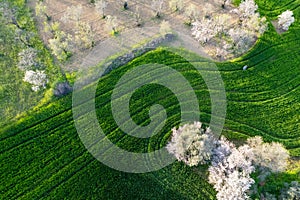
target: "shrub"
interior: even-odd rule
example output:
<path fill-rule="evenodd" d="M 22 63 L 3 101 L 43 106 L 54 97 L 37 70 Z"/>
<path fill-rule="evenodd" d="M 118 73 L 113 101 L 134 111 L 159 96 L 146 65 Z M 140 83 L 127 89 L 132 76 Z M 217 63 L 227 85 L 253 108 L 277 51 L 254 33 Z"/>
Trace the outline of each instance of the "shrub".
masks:
<path fill-rule="evenodd" d="M 300 199 L 300 184 L 296 181 L 292 181 L 290 185 L 285 185 L 289 188 L 283 190 L 281 195 L 280 198 L 280 199 L 285 200 L 295 200 Z"/>
<path fill-rule="evenodd" d="M 70 86 L 68 82 L 62 82 L 64 83 L 59 83 L 57 84 L 55 89 L 54 90 L 54 95 L 58 97 L 61 97 L 66 95 L 72 91 L 72 87 Z"/>

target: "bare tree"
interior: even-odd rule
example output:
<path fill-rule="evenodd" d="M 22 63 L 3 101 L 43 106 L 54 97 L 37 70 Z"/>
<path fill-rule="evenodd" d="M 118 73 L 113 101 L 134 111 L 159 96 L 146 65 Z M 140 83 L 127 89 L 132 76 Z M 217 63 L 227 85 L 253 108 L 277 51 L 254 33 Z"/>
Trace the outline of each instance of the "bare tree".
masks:
<path fill-rule="evenodd" d="M 63 22 L 67 23 L 71 21 L 76 22 L 74 23 L 78 23 L 81 19 L 82 15 L 82 9 L 83 9 L 81 5 L 75 6 L 72 5 L 70 8 L 69 6 L 61 19 Z"/>
<path fill-rule="evenodd" d="M 171 10 L 176 11 L 181 11 L 184 7 L 184 1 L 182 0 L 169 0 L 169 6 Z"/>
<path fill-rule="evenodd" d="M 137 5 L 134 13 L 134 16 L 136 24 L 136 26 L 141 26 L 142 20 L 140 13 L 140 7 L 138 6 Z"/>
<path fill-rule="evenodd" d="M 115 16 L 108 15 L 106 18 L 106 24 L 107 28 L 113 36 L 114 35 L 118 33 L 117 27 L 118 25 L 117 17 Z"/>
<path fill-rule="evenodd" d="M 97 12 L 101 15 L 103 19 L 106 17 L 105 14 L 105 10 L 107 6 L 107 4 L 106 0 L 97 0 L 95 3 L 95 8 Z"/>
<path fill-rule="evenodd" d="M 232 2 L 230 1 L 232 0 L 220 0 L 222 4 L 221 6 L 224 10 L 226 6 L 226 5 Z"/>
<path fill-rule="evenodd" d="M 152 7 L 153 12 L 155 17 L 159 18 L 161 17 L 162 9 L 163 11 L 164 0 L 152 0 L 151 9 Z"/>

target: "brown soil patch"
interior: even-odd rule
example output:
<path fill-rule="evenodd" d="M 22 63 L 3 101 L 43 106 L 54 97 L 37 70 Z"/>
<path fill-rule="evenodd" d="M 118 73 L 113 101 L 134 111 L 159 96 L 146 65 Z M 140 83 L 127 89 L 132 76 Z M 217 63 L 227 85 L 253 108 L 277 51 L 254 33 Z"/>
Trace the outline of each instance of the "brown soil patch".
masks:
<path fill-rule="evenodd" d="M 142 20 L 142 24 L 141 28 L 146 27 L 159 27 L 159 24 L 164 20 L 168 21 L 171 25 L 171 27 L 184 34 L 191 35 L 190 27 L 184 24 L 185 18 L 182 12 L 175 12 L 169 9 L 168 1 L 165 1 L 164 8 L 161 18 L 154 18 L 151 6 L 152 1 L 146 0 L 136 0 L 128 1 L 128 10 L 123 10 L 123 1 L 107 0 L 108 4 L 107 8 L 105 10 L 105 15 L 117 16 L 119 26 L 117 27 L 121 34 L 128 30 L 136 28 L 136 23 L 134 15 L 138 6 L 139 12 Z M 88 2 L 90 0 L 44 0 L 44 2 L 47 7 L 47 13 L 52 17 L 50 21 L 57 21 L 61 22 L 61 29 L 66 33 L 73 34 L 74 32 L 72 24 L 64 23 L 60 21 L 67 8 L 71 6 L 81 5 L 83 9 L 82 17 L 82 21 L 86 22 L 90 24 L 95 34 L 95 44 L 98 45 L 102 42 L 112 37 L 106 27 L 105 21 L 95 9 L 94 5 Z M 232 7 L 227 6 L 225 10 L 221 8 L 220 3 L 216 3 L 216 0 L 209 1 L 205 0 L 190 0 L 187 4 L 194 4 L 202 17 L 206 13 L 211 14 L 216 13 L 221 14 Z M 82 50 L 82 49 L 74 52 L 70 60 L 63 64 L 61 64 L 63 69 L 67 71 L 71 71 L 76 70 L 82 61 L 82 58 L 89 54 L 93 49 L 88 49 Z M 47 45 L 49 38 L 49 34 L 40 31 L 41 37 L 46 45 Z M 29 0 L 28 5 L 34 10 L 37 0 Z M 42 30 L 43 25 L 39 19 L 37 19 L 39 29 Z"/>

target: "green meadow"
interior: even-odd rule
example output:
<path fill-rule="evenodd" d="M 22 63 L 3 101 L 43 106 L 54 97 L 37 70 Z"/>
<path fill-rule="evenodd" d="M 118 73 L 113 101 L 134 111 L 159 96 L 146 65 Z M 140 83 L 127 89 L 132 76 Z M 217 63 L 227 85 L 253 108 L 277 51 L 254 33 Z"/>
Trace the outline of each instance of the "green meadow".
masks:
<path fill-rule="evenodd" d="M 72 93 L 62 98 L 47 97 L 47 102 L 24 113 L 16 120 L 0 127 L 0 199 L 205 199 L 215 199 L 216 193 L 211 185 L 206 182 L 206 166 L 196 167 L 188 167 L 182 163 L 176 162 L 158 171 L 141 174 L 133 174 L 117 171 L 106 166 L 98 161 L 89 153 L 81 142 L 74 124 L 72 110 Z M 258 0 L 260 14 L 266 16 L 270 22 L 287 9 L 293 10 L 296 20 L 287 33 L 278 34 L 271 24 L 268 31 L 259 39 L 254 47 L 245 55 L 231 61 L 216 63 L 224 83 L 227 97 L 227 113 L 223 133 L 226 137 L 238 143 L 243 142 L 247 137 L 261 135 L 266 142 L 274 141 L 282 143 L 289 151 L 292 157 L 300 157 L 300 43 L 300 1 L 274 1 Z M 209 123 L 211 116 L 211 109 L 210 92 L 199 72 L 185 59 L 162 47 L 147 53 L 135 59 L 126 65 L 114 70 L 99 80 L 96 93 L 95 106 L 99 123 L 104 132 L 113 143 L 122 148 L 134 152 L 150 152 L 164 147 L 170 138 L 172 127 L 180 125 L 180 106 L 177 98 L 169 89 L 157 84 L 151 84 L 141 87 L 135 92 L 130 101 L 130 113 L 133 120 L 139 125 L 145 125 L 150 123 L 149 110 L 152 105 L 159 104 L 165 108 L 168 117 L 165 125 L 159 133 L 151 138 L 143 139 L 131 137 L 120 130 L 114 120 L 110 101 L 113 90 L 118 81 L 127 71 L 143 64 L 155 63 L 167 65 L 182 74 L 190 83 L 198 98 L 201 114 L 200 118 L 205 124 Z M 299 168 L 269 178 L 266 184 L 265 190 L 277 194 L 283 186 L 283 182 L 300 181 Z M 8 85 L 7 96 L 17 103 L 16 97 L 13 98 L 15 83 L 1 85 L 0 91 Z M 190 52 L 185 53 L 196 62 L 206 62 L 206 60 Z M 0 55 L 2 66 L 14 61 Z M 1 67 L 1 79 L 8 78 L 13 74 L 3 71 Z M 46 62 L 50 62 L 50 56 L 45 49 L 41 54 L 48 56 Z M 58 73 L 55 67 L 51 65 L 52 72 Z M 250 66 L 245 72 L 242 68 L 246 65 Z M 11 104 L 3 101 L 1 107 Z M 86 115 L 90 111 L 83 111 L 82 116 Z M 85 129 L 89 133 L 89 126 Z M 15 49 L 11 49 L 12 55 Z"/>

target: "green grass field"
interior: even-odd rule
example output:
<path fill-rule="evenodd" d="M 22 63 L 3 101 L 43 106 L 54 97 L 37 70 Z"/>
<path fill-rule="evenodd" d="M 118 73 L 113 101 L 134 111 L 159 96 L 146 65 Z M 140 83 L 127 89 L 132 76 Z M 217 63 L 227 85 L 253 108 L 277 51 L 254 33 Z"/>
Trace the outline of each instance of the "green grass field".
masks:
<path fill-rule="evenodd" d="M 72 111 L 72 95 L 59 99 L 55 99 L 46 106 L 40 107 L 33 110 L 17 122 L 0 128 L 0 199 L 112 199 L 215 199 L 215 191 L 205 180 L 206 175 L 204 167 L 190 168 L 181 163 L 176 162 L 169 166 L 158 171 L 144 174 L 130 174 L 114 170 L 102 164 L 90 155 L 81 142 L 74 126 Z M 300 1 L 281 1 L 274 4 L 270 1 L 256 1 L 260 7 L 260 12 L 272 21 L 279 14 L 287 9 L 293 9 L 296 21 L 287 33 L 280 35 L 271 27 L 248 54 L 233 61 L 217 64 L 224 82 L 227 95 L 228 107 L 226 121 L 223 133 L 229 138 L 235 140 L 244 140 L 247 136 L 261 135 L 267 141 L 278 141 L 285 145 L 293 156 L 300 157 L 300 90 L 299 86 L 300 80 L 300 23 Z M 152 104 L 162 104 L 167 111 L 168 117 L 166 125 L 159 134 L 149 139 L 135 139 L 125 134 L 119 130 L 112 117 L 110 99 L 114 86 L 125 72 L 139 65 L 154 62 L 167 65 L 177 70 L 190 82 L 198 97 L 201 113 L 201 121 L 208 123 L 210 119 L 210 104 L 209 93 L 199 73 L 184 59 L 171 53 L 167 49 L 161 48 L 135 59 L 127 65 L 115 70 L 100 80 L 96 94 L 96 107 L 100 125 L 111 141 L 125 149 L 136 152 L 146 152 L 158 149 L 165 145 L 169 138 L 171 128 L 178 125 L 180 121 L 180 107 L 175 95 L 169 90 L 161 86 L 153 84 L 143 87 L 136 91 L 131 100 L 130 109 L 133 120 L 138 124 L 149 123 L 148 111 Z M 300 180 L 299 172 L 293 172 L 286 174 L 270 177 L 267 190 L 277 194 L 284 181 Z M 246 71 L 241 70 L 245 64 L 251 67 Z M 90 127 L 85 127 L 88 132 Z"/>

